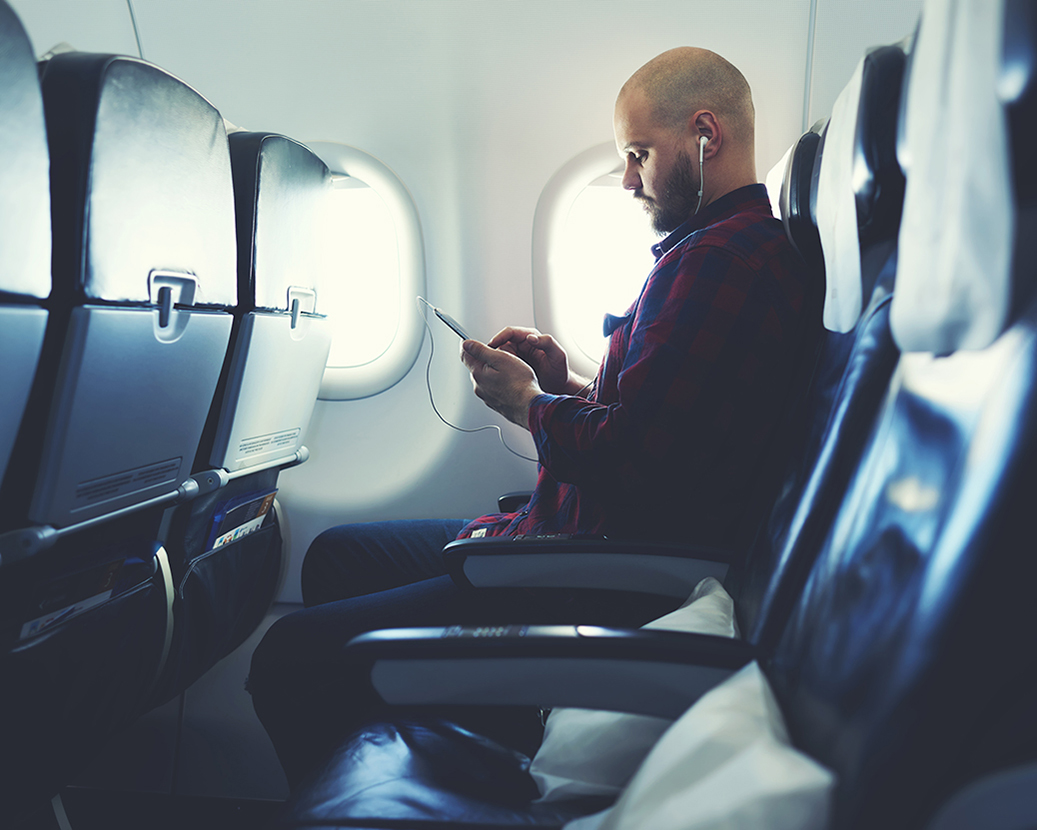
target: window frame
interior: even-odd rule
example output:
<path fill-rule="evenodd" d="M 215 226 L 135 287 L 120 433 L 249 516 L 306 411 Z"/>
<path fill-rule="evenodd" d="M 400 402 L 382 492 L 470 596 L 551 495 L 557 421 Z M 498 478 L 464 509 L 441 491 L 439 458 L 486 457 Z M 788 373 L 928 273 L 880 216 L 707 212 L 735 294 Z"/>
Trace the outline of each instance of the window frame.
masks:
<path fill-rule="evenodd" d="M 380 355 L 366 363 L 354 366 L 326 366 L 318 397 L 322 400 L 354 400 L 373 396 L 389 389 L 405 377 L 416 361 L 424 339 L 425 329 L 417 315 L 407 313 L 411 308 L 411 298 L 426 293 L 426 268 L 423 238 L 418 212 L 410 193 L 396 174 L 380 160 L 358 148 L 335 142 L 307 142 L 307 147 L 322 159 L 332 173 L 356 178 L 372 188 L 382 198 L 395 224 L 400 272 L 400 304 L 397 329 L 389 346 Z M 333 314 L 329 323 L 334 326 Z"/>

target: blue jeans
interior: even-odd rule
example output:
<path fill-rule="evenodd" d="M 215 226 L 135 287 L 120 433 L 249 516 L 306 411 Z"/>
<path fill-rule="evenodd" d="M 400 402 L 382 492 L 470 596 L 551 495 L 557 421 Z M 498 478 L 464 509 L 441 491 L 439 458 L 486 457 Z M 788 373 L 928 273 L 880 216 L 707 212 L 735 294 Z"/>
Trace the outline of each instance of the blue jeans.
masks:
<path fill-rule="evenodd" d="M 541 736 L 538 713 L 524 707 L 426 707 L 404 711 L 384 704 L 370 686 L 365 666 L 352 665 L 341 655 L 344 644 L 362 632 L 384 628 L 486 624 L 584 624 L 637 626 L 674 608 L 675 601 L 629 594 L 559 589 L 474 589 L 457 587 L 446 573 L 441 550 L 468 523 L 463 520 L 414 520 L 339 526 L 323 533 L 311 545 L 302 569 L 305 609 L 282 618 L 268 632 L 254 654 L 248 683 L 255 709 L 274 744 L 292 788 L 312 768 L 328 755 L 353 731 L 370 720 L 405 717 L 443 717 L 529 754 L 535 751 Z"/>

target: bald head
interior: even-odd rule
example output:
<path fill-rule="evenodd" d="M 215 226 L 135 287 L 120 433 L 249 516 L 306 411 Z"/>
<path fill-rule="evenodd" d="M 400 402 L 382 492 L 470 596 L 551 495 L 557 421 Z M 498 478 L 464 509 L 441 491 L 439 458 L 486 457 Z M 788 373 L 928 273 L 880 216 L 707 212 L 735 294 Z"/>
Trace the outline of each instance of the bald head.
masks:
<path fill-rule="evenodd" d="M 724 58 L 709 50 L 692 47 L 680 47 L 663 53 L 645 64 L 629 79 L 620 92 L 619 99 L 635 91 L 640 92 L 647 99 L 660 126 L 673 129 L 681 129 L 698 110 L 710 110 L 725 124 L 728 140 L 752 150 L 754 142 L 754 109 L 749 86 L 741 72 Z"/>

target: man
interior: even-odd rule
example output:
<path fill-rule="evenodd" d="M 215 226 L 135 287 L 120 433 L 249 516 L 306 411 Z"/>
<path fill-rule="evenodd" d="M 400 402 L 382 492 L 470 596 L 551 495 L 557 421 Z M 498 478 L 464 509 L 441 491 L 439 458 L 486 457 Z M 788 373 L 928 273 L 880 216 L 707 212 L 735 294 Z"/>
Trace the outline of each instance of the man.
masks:
<path fill-rule="evenodd" d="M 638 625 L 670 609 L 654 600 L 604 598 L 591 592 L 462 591 L 446 576 L 440 550 L 454 536 L 571 533 L 722 543 L 737 527 L 766 447 L 785 408 L 797 357 L 814 326 L 800 318 L 808 285 L 805 269 L 772 216 L 764 187 L 755 181 L 752 96 L 740 71 L 707 49 L 681 48 L 660 55 L 633 75 L 618 95 L 614 121 L 617 149 L 626 162 L 622 185 L 642 201 L 657 232 L 667 236 L 654 248 L 658 261 L 626 316 L 611 319 L 609 350 L 593 383 L 570 372 L 564 350 L 549 336 L 528 328 L 506 328 L 486 344 L 465 340 L 461 359 L 471 372 L 475 393 L 489 406 L 532 432 L 542 468 L 529 507 L 518 514 L 491 514 L 468 524 L 462 520 L 391 522 L 333 528 L 314 541 L 304 563 L 303 586 L 307 610 L 283 619 L 270 631 L 254 657 L 250 684 L 255 704 L 292 782 L 349 731 L 375 712 L 377 700 L 363 682 L 352 682 L 337 663 L 340 645 L 359 632 L 383 627 L 534 622 Z"/>
<path fill-rule="evenodd" d="M 472 373 L 476 395 L 514 422 L 532 430 L 543 469 L 528 514 L 504 526 L 492 521 L 490 533 L 600 533 L 641 538 L 686 539 L 719 544 L 730 537 L 782 400 L 779 375 L 786 383 L 798 332 L 805 277 L 771 212 L 762 187 L 756 184 L 752 102 L 748 85 L 735 67 L 710 51 L 687 48 L 664 53 L 634 75 L 619 94 L 614 122 L 617 147 L 627 163 L 622 184 L 643 202 L 657 233 L 670 235 L 655 250 L 660 258 L 640 298 L 612 335 L 609 352 L 590 400 L 574 396 L 588 381 L 568 373 L 565 354 L 550 338 L 527 329 L 506 329 L 485 345 L 470 341 L 463 343 L 463 360 Z"/>

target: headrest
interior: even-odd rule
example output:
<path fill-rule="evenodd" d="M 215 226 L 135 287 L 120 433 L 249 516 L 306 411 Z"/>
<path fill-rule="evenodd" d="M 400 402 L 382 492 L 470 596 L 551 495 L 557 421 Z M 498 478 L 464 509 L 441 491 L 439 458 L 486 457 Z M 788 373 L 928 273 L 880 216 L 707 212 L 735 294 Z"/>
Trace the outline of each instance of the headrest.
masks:
<path fill-rule="evenodd" d="M 864 63 L 863 58 L 858 64 L 849 82 L 837 98 L 826 131 L 820 165 L 817 198 L 817 222 L 825 264 L 826 286 L 823 320 L 826 329 L 839 332 L 848 332 L 855 326 L 863 307 L 862 296 L 860 257 L 856 207 L 853 185 L 853 166 L 858 104 L 862 85 Z"/>
<path fill-rule="evenodd" d="M 50 293 L 50 262 L 51 248 L 49 163 L 42 102 L 32 47 L 18 18 L 6 3 L 0 0 L 0 145 L 3 149 L 0 162 L 0 292 L 43 299 Z"/>
<path fill-rule="evenodd" d="M 197 92 L 166 71 L 135 58 L 74 52 L 55 55 L 40 68 L 52 163 L 55 250 L 53 266 L 55 293 L 97 301 L 148 302 L 151 296 L 150 274 L 155 270 L 195 275 L 194 305 L 233 306 L 236 300 L 233 190 L 226 133 L 220 113 Z"/>
<path fill-rule="evenodd" d="M 771 206 L 773 216 L 779 220 L 783 219 L 781 205 L 783 184 L 789 161 L 799 139 L 795 144 L 791 145 L 776 164 L 770 168 L 764 180 Z"/>
<path fill-rule="evenodd" d="M 823 269 L 820 241 L 815 220 L 816 205 L 817 161 L 826 122 L 822 120 L 813 125 L 786 154 L 787 163 L 782 181 L 779 202 L 780 213 L 787 236 L 810 268 Z"/>
<path fill-rule="evenodd" d="M 907 110 L 908 98 L 907 90 L 910 86 L 913 62 L 912 58 L 921 22 L 921 17 L 913 30 L 902 42 L 906 57 L 901 86 L 897 122 L 896 150 L 898 162 L 901 169 L 906 175 L 910 175 L 911 158 L 906 138 Z"/>
<path fill-rule="evenodd" d="M 903 351 L 947 353 L 960 349 L 982 349 L 994 341 L 1009 323 L 1013 292 L 1011 277 L 1014 214 L 1007 119 L 997 93 L 1002 51 L 1004 0 L 958 0 L 958 3 L 926 2 L 910 62 L 902 153 L 909 165 L 902 222 L 898 241 L 899 255 L 895 292 L 891 307 L 891 328 L 894 339 Z"/>
<path fill-rule="evenodd" d="M 871 50 L 859 63 L 850 80 L 837 99 L 826 132 L 821 156 L 817 198 L 817 217 L 826 270 L 826 294 L 823 319 L 828 330 L 849 332 L 856 324 L 873 287 L 877 268 L 862 269 L 862 248 L 893 239 L 901 214 L 904 180 L 896 159 L 896 116 L 905 55 L 898 45 Z"/>
<path fill-rule="evenodd" d="M 320 310 L 319 283 L 328 266 L 323 258 L 327 255 L 331 188 L 331 174 L 324 162 L 305 146 L 281 135 L 255 132 L 235 132 L 230 137 L 237 219 L 239 300 L 241 307 L 291 310 L 290 293 L 299 289 L 314 292 L 315 305 L 305 310 Z"/>
<path fill-rule="evenodd" d="M 906 57 L 902 43 L 871 49 L 864 59 L 853 151 L 853 177 L 859 238 L 863 247 L 895 238 L 902 213 L 905 179 L 896 157 L 897 122 Z"/>

